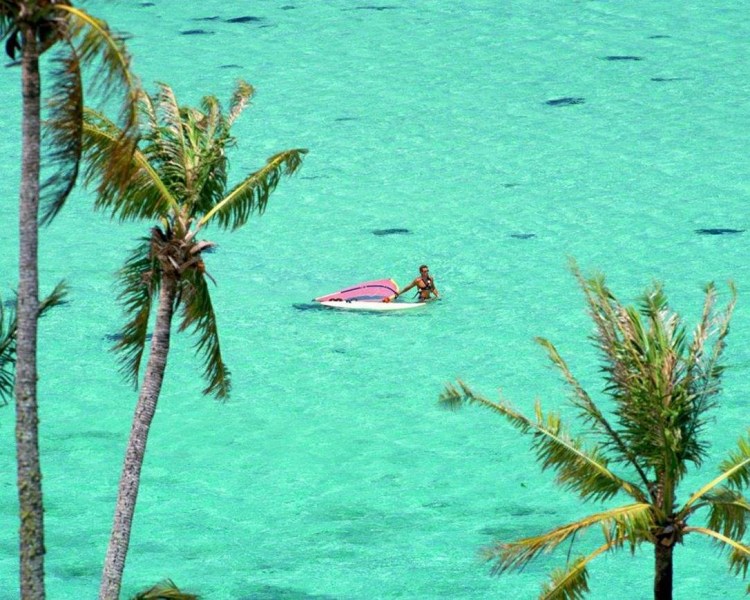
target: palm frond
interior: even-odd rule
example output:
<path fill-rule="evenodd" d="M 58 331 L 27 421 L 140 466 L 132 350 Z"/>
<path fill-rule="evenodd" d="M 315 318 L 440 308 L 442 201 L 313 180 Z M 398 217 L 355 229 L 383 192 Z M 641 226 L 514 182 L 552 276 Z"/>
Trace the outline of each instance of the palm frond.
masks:
<path fill-rule="evenodd" d="M 229 113 L 227 117 L 227 124 L 229 128 L 239 116 L 251 100 L 254 94 L 254 90 L 253 86 L 243 80 L 238 80 L 237 84 L 232 96 L 230 104 Z"/>
<path fill-rule="evenodd" d="M 599 555 L 624 543 L 625 539 L 611 539 L 587 556 L 580 556 L 571 563 L 562 568 L 556 569 L 552 573 L 550 582 L 544 585 L 539 600 L 582 600 L 588 591 L 588 575 L 586 565 Z"/>
<path fill-rule="evenodd" d="M 155 585 L 150 588 L 139 593 L 133 596 L 131 600 L 198 600 L 200 596 L 181 591 L 172 580 L 168 579 Z"/>
<path fill-rule="evenodd" d="M 15 306 L 15 302 L 12 302 L 6 307 L 0 298 L 0 406 L 5 406 L 13 395 L 14 390 L 16 352 L 16 338 L 17 324 Z M 41 317 L 48 313 L 50 309 L 65 303 L 69 288 L 65 280 L 58 282 L 52 292 L 40 300 L 38 316 Z"/>
<path fill-rule="evenodd" d="M 15 365 L 16 353 L 16 329 L 17 325 L 15 309 L 15 305 L 11 303 L 6 306 L 0 298 L 0 406 L 5 406 L 13 396 L 14 390 Z"/>
<path fill-rule="evenodd" d="M 725 311 L 715 314 L 710 290 L 704 306 L 704 315 L 690 344 L 687 340 L 686 329 L 679 316 L 670 310 L 663 288 L 657 283 L 642 295 L 639 308 L 622 305 L 608 288 L 602 275 L 585 279 L 573 262 L 572 269 L 584 292 L 590 313 L 596 326 L 595 342 L 602 354 L 602 368 L 605 378 L 605 390 L 615 401 L 620 436 L 633 456 L 638 456 L 642 466 L 662 471 L 670 482 L 677 483 L 686 472 L 688 461 L 700 465 L 708 447 L 700 434 L 706 423 L 706 412 L 714 406 L 722 368 L 718 363 L 723 347 L 733 306 L 733 299 Z M 705 344 L 714 338 L 714 351 L 708 360 L 704 354 Z"/>
<path fill-rule="evenodd" d="M 46 198 L 42 223 L 48 223 L 58 214 L 75 182 L 81 151 L 81 124 L 84 94 L 81 79 L 82 67 L 95 69 L 91 76 L 95 86 L 94 93 L 104 103 L 118 90 L 123 90 L 123 99 L 119 119 L 121 136 L 110 146 L 110 152 L 106 166 L 101 172 L 101 185 L 123 188 L 127 185 L 132 154 L 136 148 L 138 135 L 138 104 L 139 84 L 130 69 L 130 59 L 122 37 L 111 31 L 105 22 L 90 15 L 83 10 L 64 3 L 55 3 L 53 9 L 65 15 L 65 26 L 59 30 L 65 42 L 57 59 L 59 67 L 55 72 L 55 83 L 60 86 L 53 94 L 50 117 L 45 130 L 53 143 L 51 156 L 60 169 L 49 181 L 46 187 L 53 192 Z"/>
<path fill-rule="evenodd" d="M 102 114 L 90 109 L 84 109 L 83 146 L 86 161 L 85 180 L 87 184 L 97 182 L 98 192 L 95 204 L 97 209 L 110 211 L 112 216 L 123 220 L 146 219 L 155 219 L 166 214 L 177 206 L 177 202 L 159 175 L 140 150 L 136 149 L 131 156 L 128 177 L 129 184 L 123 189 L 114 181 L 102 176 L 102 172 L 106 170 L 112 151 L 115 151 L 123 134 L 116 125 Z"/>
<path fill-rule="evenodd" d="M 50 293 L 39 302 L 39 317 L 46 315 L 51 309 L 67 302 L 66 298 L 70 290 L 68 283 L 64 280 L 60 280 Z"/>
<path fill-rule="evenodd" d="M 120 371 L 137 388 L 139 370 L 146 345 L 150 314 L 154 301 L 158 296 L 161 277 L 161 267 L 158 260 L 151 254 L 151 238 L 143 237 L 139 246 L 131 254 L 123 267 L 117 274 L 122 289 L 119 299 L 129 320 L 122 328 L 120 338 L 113 347 L 114 351 L 119 353 Z"/>
<path fill-rule="evenodd" d="M 191 178 L 192 166 L 188 157 L 188 142 L 186 138 L 185 125 L 182 112 L 172 89 L 168 85 L 160 83 L 156 106 L 159 119 L 159 127 L 155 130 L 151 130 L 147 135 L 148 142 L 153 142 L 144 149 L 144 153 L 149 160 L 157 169 L 174 196 L 183 199 L 190 199 L 190 192 L 187 181 Z"/>
<path fill-rule="evenodd" d="M 52 61 L 54 66 L 50 74 L 53 82 L 51 87 L 52 93 L 48 101 L 48 117 L 44 124 L 45 164 L 54 170 L 42 185 L 41 198 L 43 209 L 42 224 L 48 224 L 62 208 L 77 180 L 82 152 L 83 86 L 81 76 L 81 65 L 76 49 L 68 39 L 63 39 Z"/>
<path fill-rule="evenodd" d="M 643 541 L 651 541 L 650 531 L 654 524 L 651 504 L 637 503 L 594 514 L 569 524 L 554 529 L 544 534 L 505 543 L 501 543 L 485 550 L 484 554 L 487 559 L 497 561 L 492 570 L 495 575 L 509 570 L 520 569 L 542 552 L 549 553 L 572 536 L 595 525 L 601 525 L 605 531 L 606 547 L 621 546 L 627 541 L 633 546 Z"/>
<path fill-rule="evenodd" d="M 726 346 L 726 339 L 737 299 L 737 289 L 731 280 L 728 285 L 730 293 L 729 302 L 723 311 L 716 312 L 714 308 L 717 295 L 715 285 L 711 282 L 705 288 L 705 300 L 701 319 L 695 329 L 687 362 L 687 370 L 695 375 L 694 394 L 697 412 L 703 413 L 715 404 L 714 396 L 719 395 L 721 380 L 725 367 L 720 361 Z M 705 423 L 705 419 L 696 419 L 693 430 L 688 431 L 690 436 L 697 436 L 699 430 Z M 715 339 L 709 353 L 708 346 L 711 338 Z"/>
<path fill-rule="evenodd" d="M 522 433 L 532 435 L 537 458 L 543 469 L 551 468 L 556 471 L 558 484 L 576 492 L 584 499 L 607 499 L 622 491 L 640 502 L 645 502 L 647 496 L 638 486 L 617 476 L 609 469 L 606 457 L 596 448 L 585 448 L 581 439 L 571 437 L 558 415 L 554 413 L 543 414 L 538 401 L 536 408 L 536 420 L 532 421 L 514 409 L 508 403 L 494 402 L 474 392 L 465 384 L 459 381 L 460 391 L 451 384 L 447 385 L 440 398 L 440 402 L 449 409 L 456 409 L 463 403 L 475 403 L 490 409 L 503 416 Z"/>
<path fill-rule="evenodd" d="M 569 565 L 555 569 L 550 576 L 550 581 L 543 585 L 541 596 L 539 596 L 540 600 L 583 600 L 589 591 L 588 580 L 588 572 L 586 568 L 587 561 L 585 556 L 580 556 Z"/>
<path fill-rule="evenodd" d="M 195 118 L 184 119 L 186 135 L 191 143 L 191 154 L 192 172 L 190 184 L 192 205 L 191 214 L 205 214 L 222 199 L 226 191 L 228 163 L 226 148 L 234 144 L 236 140 L 230 135 L 229 126 L 222 114 L 221 104 L 215 96 L 205 96 L 201 102 L 203 112 L 196 111 Z"/>
<path fill-rule="evenodd" d="M 181 282 L 181 302 L 183 309 L 182 320 L 178 331 L 184 331 L 191 326 L 198 337 L 195 347 L 198 353 L 203 356 L 204 370 L 204 378 L 209 382 L 203 393 L 208 395 L 212 394 L 218 399 L 226 399 L 231 391 L 231 381 L 230 374 L 222 358 L 216 319 L 204 273 L 197 269 L 188 269 L 183 274 Z"/>
<path fill-rule="evenodd" d="M 687 514 L 696 503 L 703 499 L 715 489 L 725 482 L 735 490 L 740 491 L 750 484 L 750 437 L 741 437 L 738 441 L 736 450 L 731 452 L 728 457 L 719 466 L 720 474 L 697 491 L 693 493 L 685 504 L 682 513 Z"/>
<path fill-rule="evenodd" d="M 225 229 L 229 228 L 236 229 L 245 224 L 250 216 L 255 212 L 262 214 L 266 207 L 270 195 L 274 190 L 283 175 L 291 176 L 301 165 L 303 156 L 307 153 L 307 149 L 294 149 L 279 153 L 269 158 L 265 166 L 249 176 L 239 184 L 222 200 L 206 213 L 200 221 L 198 226 L 203 226 L 215 216 L 220 227 Z"/>
<path fill-rule="evenodd" d="M 620 460 L 629 464 L 636 470 L 643 484 L 648 488 L 648 479 L 642 467 L 636 457 L 594 402 L 590 396 L 571 372 L 566 362 L 559 353 L 557 349 L 550 341 L 537 336 L 536 341 L 546 350 L 552 363 L 558 367 L 566 381 L 573 391 L 573 404 L 580 410 L 580 414 L 584 422 L 592 424 L 597 430 L 603 433 L 605 437 L 604 444 L 618 455 Z"/>
<path fill-rule="evenodd" d="M 740 492 L 725 487 L 721 487 L 703 495 L 703 499 L 709 510 L 708 521 L 708 527 L 713 530 L 721 532 L 725 536 L 737 539 L 742 539 L 747 529 L 747 524 L 750 517 L 750 503 Z"/>
<path fill-rule="evenodd" d="M 700 533 L 709 537 L 722 544 L 721 548 L 728 547 L 730 550 L 729 558 L 730 566 L 730 571 L 736 574 L 741 574 L 744 578 L 750 565 L 750 547 L 720 533 L 711 529 L 699 527 L 688 527 L 684 530 L 686 534 L 692 532 Z"/>
<path fill-rule="evenodd" d="M 5 50 L 8 57 L 12 60 L 16 60 L 16 52 L 22 48 L 18 39 L 18 32 L 17 25 L 19 13 L 19 7 L 11 3 L 4 1 L 0 3 L 0 40 L 6 40 Z"/>

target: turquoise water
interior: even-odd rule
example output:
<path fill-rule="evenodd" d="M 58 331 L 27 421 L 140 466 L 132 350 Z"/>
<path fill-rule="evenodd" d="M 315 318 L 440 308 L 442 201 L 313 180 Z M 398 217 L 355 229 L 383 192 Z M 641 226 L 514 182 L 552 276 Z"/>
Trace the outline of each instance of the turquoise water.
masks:
<path fill-rule="evenodd" d="M 264 216 L 233 235 L 209 232 L 221 246 L 209 259 L 225 357 L 234 374 L 234 395 L 225 405 L 204 398 L 189 336 L 176 337 L 148 451 L 124 585 L 127 594 L 166 576 L 209 599 L 534 598 L 547 572 L 566 557 L 543 558 L 519 574 L 493 578 L 476 553 L 484 545 L 540 532 L 589 512 L 537 470 L 524 439 L 498 418 L 477 409 L 448 414 L 435 405 L 444 382 L 461 377 L 489 395 L 501 386 L 504 396 L 528 411 L 537 396 L 549 407 L 564 406 L 566 392 L 532 337 L 551 338 L 589 389 L 598 393 L 597 362 L 586 338 L 590 330 L 580 294 L 565 264 L 574 255 L 585 270 L 603 270 L 621 297 L 631 300 L 653 279 L 664 280 L 675 308 L 694 319 L 700 309 L 704 282 L 736 280 L 741 294 L 730 342 L 724 400 L 709 431 L 714 444 L 710 461 L 686 483 L 685 494 L 713 475 L 718 463 L 748 424 L 750 333 L 748 234 L 699 235 L 696 229 L 750 229 L 747 212 L 750 69 L 747 45 L 750 27 L 741 8 L 713 1 L 690 7 L 648 2 L 403 2 L 369 2 L 278 0 L 246 3 L 157 1 L 153 4 L 89 2 L 89 9 L 130 34 L 136 69 L 147 87 L 166 80 L 186 104 L 210 92 L 226 99 L 239 76 L 256 85 L 257 99 L 237 124 L 232 166 L 237 180 L 282 148 L 304 146 L 311 152 L 298 176 L 281 184 Z M 70 303 L 44 319 L 41 327 L 40 390 L 49 598 L 94 598 L 136 393 L 119 378 L 107 338 L 122 325 L 112 275 L 146 225 L 117 226 L 90 210 L 92 196 L 79 191 L 56 222 L 42 234 L 42 289 L 65 277 L 74 289 Z M 368 315 L 298 310 L 293 305 L 358 280 L 390 276 L 405 284 L 423 261 L 429 264 L 445 300 L 419 315 Z M 3 226 L 6 252 L 0 256 L 0 290 L 6 296 L 16 280 L 16 213 L 20 120 L 19 70 L 0 69 Z M 739 598 L 744 587 L 710 545 L 692 537 L 677 551 L 675 597 Z M 0 599 L 17 597 L 16 514 L 12 408 L 0 408 Z M 652 557 L 644 552 L 603 557 L 591 568 L 591 598 L 650 598 Z M 410 235 L 375 236 L 373 229 L 406 228 Z M 262 20 L 228 24 L 240 15 Z M 567 97 L 583 103 L 547 105 Z M 180 35 L 194 28 L 211 34 Z"/>

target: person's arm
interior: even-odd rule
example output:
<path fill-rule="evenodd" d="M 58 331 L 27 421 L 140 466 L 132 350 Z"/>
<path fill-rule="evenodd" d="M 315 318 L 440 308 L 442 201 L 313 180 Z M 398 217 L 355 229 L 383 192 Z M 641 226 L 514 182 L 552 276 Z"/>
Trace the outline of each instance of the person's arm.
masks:
<path fill-rule="evenodd" d="M 417 280 L 416 279 L 413 281 L 406 287 L 392 295 L 383 299 L 383 302 L 390 302 L 395 299 L 400 295 L 404 293 L 413 287 L 417 284 Z"/>
<path fill-rule="evenodd" d="M 433 279 L 432 286 L 432 293 L 434 294 L 435 298 L 439 298 L 440 296 Z"/>

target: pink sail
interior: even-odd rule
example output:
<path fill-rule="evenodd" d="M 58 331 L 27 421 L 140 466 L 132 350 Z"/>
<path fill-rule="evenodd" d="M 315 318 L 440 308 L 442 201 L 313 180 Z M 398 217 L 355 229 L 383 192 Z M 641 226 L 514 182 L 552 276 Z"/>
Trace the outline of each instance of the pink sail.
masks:
<path fill-rule="evenodd" d="M 391 279 L 382 279 L 359 283 L 339 291 L 315 298 L 314 300 L 318 302 L 333 301 L 377 301 L 396 293 L 399 288 L 395 281 Z"/>

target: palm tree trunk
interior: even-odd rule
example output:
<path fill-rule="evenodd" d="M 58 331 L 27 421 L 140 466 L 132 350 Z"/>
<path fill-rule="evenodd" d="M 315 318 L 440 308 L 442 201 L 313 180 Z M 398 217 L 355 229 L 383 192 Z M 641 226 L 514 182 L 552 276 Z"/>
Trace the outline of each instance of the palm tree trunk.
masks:
<path fill-rule="evenodd" d="M 170 341 L 170 333 L 176 290 L 176 279 L 166 276 L 162 280 L 158 309 L 146 371 L 136 407 L 120 480 L 112 531 L 104 565 L 99 596 L 100 600 L 118 600 L 129 542 L 133 518 L 139 486 L 140 475 L 145 453 L 149 429 L 154 416 L 166 367 Z"/>
<path fill-rule="evenodd" d="M 17 469 L 20 519 L 19 545 L 20 561 L 20 591 L 22 600 L 43 600 L 45 596 L 44 581 L 44 539 L 41 473 L 38 438 L 37 371 L 36 359 L 37 349 L 38 287 L 38 225 L 40 158 L 40 81 L 38 49 L 33 28 L 29 27 L 24 33 L 22 68 L 23 119 L 22 130 L 22 168 L 19 210 L 19 276 L 17 318 L 16 381 L 15 385 Z"/>
<path fill-rule="evenodd" d="M 655 569 L 654 592 L 654 600 L 672 600 L 673 576 L 673 552 L 674 546 L 665 546 L 657 542 L 655 545 Z"/>

